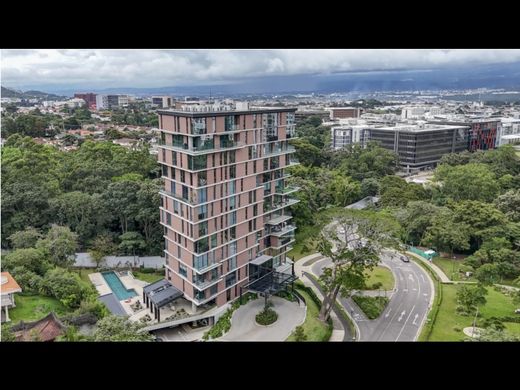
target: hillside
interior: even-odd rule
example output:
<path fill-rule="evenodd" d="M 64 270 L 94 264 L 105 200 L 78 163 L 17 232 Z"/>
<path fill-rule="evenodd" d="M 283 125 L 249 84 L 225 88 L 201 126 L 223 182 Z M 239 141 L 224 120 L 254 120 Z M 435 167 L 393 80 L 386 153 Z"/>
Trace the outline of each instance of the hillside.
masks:
<path fill-rule="evenodd" d="M 24 91 L 17 91 L 13 89 L 8 88 L 1 86 L 1 97 L 14 98 L 33 98 L 53 100 L 60 100 L 66 97 L 49 93 L 33 90 L 22 92 Z"/>

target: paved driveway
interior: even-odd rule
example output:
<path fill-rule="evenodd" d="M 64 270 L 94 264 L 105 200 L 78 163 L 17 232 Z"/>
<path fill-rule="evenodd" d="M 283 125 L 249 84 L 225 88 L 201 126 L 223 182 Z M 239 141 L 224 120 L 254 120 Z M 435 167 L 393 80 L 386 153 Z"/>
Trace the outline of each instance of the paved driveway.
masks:
<path fill-rule="evenodd" d="M 273 308 L 278 314 L 278 320 L 273 324 L 269 326 L 261 326 L 256 323 L 255 316 L 264 308 L 264 300 L 262 297 L 250 302 L 236 310 L 233 314 L 231 321 L 231 327 L 230 331 L 215 341 L 285 341 L 293 331 L 295 327 L 302 324 L 305 320 L 306 310 L 305 306 L 300 306 L 295 302 L 291 302 L 285 299 L 273 296 L 268 299 L 274 304 Z"/>

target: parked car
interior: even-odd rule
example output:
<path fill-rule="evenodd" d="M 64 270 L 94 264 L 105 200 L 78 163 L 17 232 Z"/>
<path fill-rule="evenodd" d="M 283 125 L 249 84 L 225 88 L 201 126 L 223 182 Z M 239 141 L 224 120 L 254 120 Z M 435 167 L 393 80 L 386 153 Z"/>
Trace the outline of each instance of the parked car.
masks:
<path fill-rule="evenodd" d="M 401 261 L 406 262 L 410 262 L 409 258 L 407 256 L 401 255 L 403 256 L 400 256 Z"/>

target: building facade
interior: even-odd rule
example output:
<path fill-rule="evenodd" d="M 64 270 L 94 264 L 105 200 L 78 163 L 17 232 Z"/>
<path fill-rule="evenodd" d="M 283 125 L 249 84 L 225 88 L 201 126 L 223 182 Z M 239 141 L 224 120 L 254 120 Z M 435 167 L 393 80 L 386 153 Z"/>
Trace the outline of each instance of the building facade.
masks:
<path fill-rule="evenodd" d="M 500 123 L 500 119 L 465 119 L 467 120 L 455 121 L 431 121 L 428 123 L 436 124 L 462 126 L 469 126 L 468 143 L 467 149 L 470 151 L 494 149 L 497 145 L 498 128 Z"/>
<path fill-rule="evenodd" d="M 337 126 L 331 126 L 331 144 L 332 148 L 337 150 L 345 147 L 351 144 L 357 143 L 364 147 L 365 147 L 369 139 L 370 135 L 370 129 L 365 126 L 347 125 L 341 125 Z"/>
<path fill-rule="evenodd" d="M 330 120 L 338 119 L 355 118 L 359 118 L 363 112 L 363 109 L 354 107 L 331 107 L 333 108 L 329 108 L 330 116 Z"/>
<path fill-rule="evenodd" d="M 93 109 L 97 108 L 96 107 L 96 97 L 97 95 L 93 93 L 75 93 L 74 96 L 76 98 L 85 100 L 86 104 L 87 104 L 88 108 Z"/>
<path fill-rule="evenodd" d="M 126 95 L 111 95 L 106 94 L 102 95 L 96 95 L 96 106 L 97 110 L 108 109 L 118 108 L 127 106 L 129 103 L 129 97 Z"/>
<path fill-rule="evenodd" d="M 160 108 L 167 108 L 172 107 L 172 98 L 169 96 L 153 96 L 152 99 L 152 104 L 157 106 Z"/>
<path fill-rule="evenodd" d="M 295 227 L 290 221 L 292 217 L 287 208 L 298 202 L 289 195 L 298 189 L 286 185 L 286 167 L 297 163 L 291 156 L 295 149 L 287 141 L 295 135 L 295 109 L 253 109 L 237 110 L 231 106 L 186 106 L 181 110 L 158 110 L 161 135 L 158 158 L 161 165 L 164 188 L 161 192 L 160 220 L 164 228 L 166 267 L 165 276 L 195 306 L 216 303 L 219 307 L 238 297 L 242 287 L 258 274 L 257 267 L 266 267 L 281 272 L 291 268 L 291 262 L 286 255 L 294 238 Z"/>
<path fill-rule="evenodd" d="M 381 147 L 391 150 L 398 154 L 400 165 L 410 170 L 416 170 L 434 167 L 445 154 L 461 152 L 467 149 L 469 128 L 466 126 L 455 126 L 441 125 L 421 124 L 423 125 L 401 126 L 374 128 L 370 129 L 370 140 L 379 143 Z"/>

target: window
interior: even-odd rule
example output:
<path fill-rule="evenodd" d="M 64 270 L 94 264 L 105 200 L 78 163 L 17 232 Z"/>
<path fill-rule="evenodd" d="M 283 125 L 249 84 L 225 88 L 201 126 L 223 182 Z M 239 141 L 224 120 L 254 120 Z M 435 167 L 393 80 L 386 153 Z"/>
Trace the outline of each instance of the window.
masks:
<path fill-rule="evenodd" d="M 168 175 L 168 166 L 164 165 L 162 165 L 162 176 L 163 176 L 167 177 Z M 163 151 L 164 153 L 164 150 Z"/>
<path fill-rule="evenodd" d="M 177 153 L 174 151 L 172 151 L 172 165 L 177 165 Z"/>
<path fill-rule="evenodd" d="M 234 272 L 226 276 L 225 280 L 226 282 L 226 288 L 231 286 L 236 283 L 236 271 L 234 271 Z"/>
<path fill-rule="evenodd" d="M 195 242 L 195 252 L 198 253 L 203 253 L 208 251 L 209 249 L 208 241 L 208 237 L 206 237 Z"/>
<path fill-rule="evenodd" d="M 237 222 L 237 215 L 236 211 L 232 211 L 234 212 L 230 213 L 230 225 L 235 225 Z"/>
<path fill-rule="evenodd" d="M 172 181 L 171 184 L 171 193 L 174 194 L 176 193 L 176 183 Z"/>
<path fill-rule="evenodd" d="M 199 203 L 203 203 L 207 202 L 207 188 L 201 188 L 203 189 L 198 189 L 198 201 Z"/>
<path fill-rule="evenodd" d="M 233 197 L 229 198 L 229 210 L 234 210 L 236 208 L 236 204 L 235 203 L 236 198 L 235 196 L 231 196 Z"/>
<path fill-rule="evenodd" d="M 188 187 L 183 185 L 182 188 L 182 197 L 185 201 L 189 201 L 189 191 Z"/>
<path fill-rule="evenodd" d="M 182 276 L 187 277 L 187 267 L 181 263 L 179 261 L 179 274 Z"/>
<path fill-rule="evenodd" d="M 205 255 L 197 256 L 193 255 L 193 260 L 194 268 L 198 270 L 208 267 L 209 263 L 208 254 L 203 254 Z"/>
<path fill-rule="evenodd" d="M 201 220 L 206 219 L 208 217 L 207 210 L 207 205 L 201 205 L 203 206 L 199 206 L 199 208 L 198 219 Z"/>
<path fill-rule="evenodd" d="M 237 263 L 236 256 L 234 256 L 230 259 L 229 260 L 229 268 L 230 270 L 234 270 L 237 266 Z"/>
<path fill-rule="evenodd" d="M 174 200 L 173 203 L 174 212 L 175 214 L 179 214 L 179 202 Z"/>
<path fill-rule="evenodd" d="M 211 248 L 215 248 L 217 245 L 217 234 L 213 234 L 211 237 Z"/>
<path fill-rule="evenodd" d="M 182 169 L 180 172 L 180 178 L 182 183 L 185 183 L 185 173 Z"/>
<path fill-rule="evenodd" d="M 212 296 L 216 294 L 217 294 L 218 290 L 218 284 L 214 284 L 216 285 L 211 286 L 209 290 L 210 292 L 210 296 Z"/>
<path fill-rule="evenodd" d="M 171 226 L 171 215 L 170 213 L 166 213 L 166 221 L 167 225 Z"/>
<path fill-rule="evenodd" d="M 206 220 L 205 222 L 203 222 L 199 223 L 199 236 L 203 236 L 208 234 L 208 224 Z"/>
<path fill-rule="evenodd" d="M 236 177 L 236 166 L 234 165 L 230 167 L 230 179 L 235 179 Z"/>
<path fill-rule="evenodd" d="M 232 256 L 236 254 L 237 252 L 237 242 L 233 242 L 229 244 L 229 255 Z M 231 267 L 231 269 L 235 268 L 237 267 Z M 236 264 L 236 260 L 235 258 L 235 262 Z"/>

